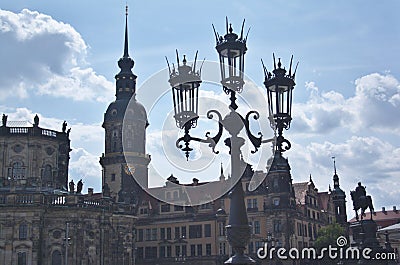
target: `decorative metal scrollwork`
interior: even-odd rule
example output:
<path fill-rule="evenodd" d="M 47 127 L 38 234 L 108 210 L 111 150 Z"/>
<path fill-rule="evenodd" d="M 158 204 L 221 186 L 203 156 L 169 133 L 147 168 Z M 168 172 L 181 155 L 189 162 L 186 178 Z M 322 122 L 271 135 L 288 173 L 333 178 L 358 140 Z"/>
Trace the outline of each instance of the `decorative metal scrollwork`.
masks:
<path fill-rule="evenodd" d="M 205 135 L 206 139 L 202 139 L 197 137 L 194 137 L 190 136 L 189 131 L 191 127 L 190 123 L 185 124 L 184 128 L 185 130 L 185 134 L 176 141 L 176 147 L 180 149 L 185 152 L 185 155 L 187 159 L 188 160 L 190 152 L 193 151 L 193 148 L 190 148 L 190 141 L 195 141 L 204 143 L 208 143 L 210 148 L 212 149 L 213 153 L 218 154 L 219 152 L 215 150 L 215 148 L 221 137 L 223 132 L 222 117 L 220 113 L 216 110 L 209 110 L 207 113 L 207 118 L 209 119 L 213 119 L 214 115 L 212 114 L 215 113 L 216 114 L 218 118 L 219 128 L 218 132 L 214 137 L 210 137 L 211 132 L 207 132 Z M 182 140 L 184 143 L 184 145 L 181 144 Z"/>

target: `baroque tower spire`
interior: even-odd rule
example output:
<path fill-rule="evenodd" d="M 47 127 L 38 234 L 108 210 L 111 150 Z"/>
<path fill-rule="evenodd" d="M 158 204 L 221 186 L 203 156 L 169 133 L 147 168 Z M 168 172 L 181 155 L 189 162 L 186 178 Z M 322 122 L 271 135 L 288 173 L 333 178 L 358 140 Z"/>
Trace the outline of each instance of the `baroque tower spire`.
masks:
<path fill-rule="evenodd" d="M 125 26 L 124 45 L 124 49 L 123 56 L 119 59 L 118 64 L 119 68 L 121 69 L 119 73 L 115 76 L 116 82 L 116 95 L 117 99 L 129 99 L 133 96 L 134 97 L 136 93 L 136 80 L 137 76 L 132 73 L 132 69 L 134 65 L 134 61 L 129 55 L 128 31 L 128 6 L 126 6 L 125 19 Z"/>
<path fill-rule="evenodd" d="M 116 83 L 116 100 L 110 103 L 104 115 L 104 121 L 102 126 L 105 130 L 105 151 L 100 160 L 103 170 L 103 192 L 108 191 L 110 197 L 120 202 L 136 204 L 140 201 L 140 196 L 142 187 L 147 187 L 148 171 L 148 165 L 150 161 L 150 156 L 146 154 L 145 146 L 146 142 L 146 129 L 148 125 L 147 115 L 145 107 L 136 100 L 136 80 L 137 76 L 133 74 L 132 69 L 134 65 L 134 61 L 129 57 L 128 34 L 128 8 L 126 5 L 125 14 L 125 26 L 123 55 L 118 61 L 118 65 L 120 69 L 119 73 L 115 75 Z"/>
<path fill-rule="evenodd" d="M 124 54 L 123 56 L 124 58 L 129 57 L 128 44 L 128 7 L 126 4 L 126 10 L 125 17 L 126 15 L 125 22 L 125 37 L 124 50 Z"/>

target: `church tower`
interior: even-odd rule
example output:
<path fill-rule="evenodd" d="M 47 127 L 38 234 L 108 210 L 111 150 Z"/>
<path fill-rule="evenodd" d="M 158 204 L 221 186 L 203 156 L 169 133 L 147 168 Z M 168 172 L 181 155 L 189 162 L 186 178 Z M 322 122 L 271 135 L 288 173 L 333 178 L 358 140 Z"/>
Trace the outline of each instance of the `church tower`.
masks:
<path fill-rule="evenodd" d="M 146 138 L 146 129 L 148 125 L 147 115 L 144 106 L 136 100 L 136 78 L 138 77 L 131 72 L 135 62 L 130 58 L 128 51 L 128 8 L 126 7 L 124 52 L 122 58 L 119 59 L 118 64 L 120 71 L 115 77 L 116 81 L 116 100 L 109 105 L 104 115 L 104 121 L 102 126 L 105 130 L 105 152 L 100 159 L 103 173 L 102 179 L 103 185 L 103 196 L 113 198 L 119 202 L 136 204 L 142 187 L 147 188 L 148 174 L 148 165 L 150 161 L 150 156 L 146 154 L 145 148 Z"/>
<path fill-rule="evenodd" d="M 334 174 L 333 179 L 334 187 L 331 194 L 332 194 L 332 198 L 335 209 L 335 214 L 336 222 L 341 225 L 346 227 L 347 225 L 346 201 L 346 197 L 345 193 L 340 187 L 339 182 L 339 178 L 337 174 L 336 168 L 335 157 L 333 157 L 334 167 Z"/>

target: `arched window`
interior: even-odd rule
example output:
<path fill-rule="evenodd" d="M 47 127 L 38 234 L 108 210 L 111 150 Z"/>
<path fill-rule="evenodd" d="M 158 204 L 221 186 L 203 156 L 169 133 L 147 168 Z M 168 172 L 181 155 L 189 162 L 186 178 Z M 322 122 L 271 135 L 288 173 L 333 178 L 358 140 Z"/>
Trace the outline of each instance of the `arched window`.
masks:
<path fill-rule="evenodd" d="M 277 177 L 273 179 L 273 188 L 275 192 L 279 191 L 279 180 Z"/>
<path fill-rule="evenodd" d="M 20 265 L 26 265 L 27 263 L 27 256 L 26 252 L 18 252 L 17 257 L 17 264 Z"/>
<path fill-rule="evenodd" d="M 22 162 L 14 162 L 12 168 L 12 177 L 15 179 L 25 179 L 25 168 L 23 166 Z"/>
<path fill-rule="evenodd" d="M 25 224 L 20 224 L 19 227 L 19 240 L 26 240 L 28 236 L 28 228 L 27 224 L 23 223 Z"/>
<path fill-rule="evenodd" d="M 47 166 L 46 164 L 43 170 L 42 177 L 42 182 L 45 186 L 46 185 L 50 182 L 52 182 L 52 169 L 51 165 L 47 164 Z"/>
<path fill-rule="evenodd" d="M 62 265 L 62 256 L 60 251 L 59 250 L 55 250 L 54 252 L 53 250 L 52 256 L 52 260 L 51 265 Z"/>

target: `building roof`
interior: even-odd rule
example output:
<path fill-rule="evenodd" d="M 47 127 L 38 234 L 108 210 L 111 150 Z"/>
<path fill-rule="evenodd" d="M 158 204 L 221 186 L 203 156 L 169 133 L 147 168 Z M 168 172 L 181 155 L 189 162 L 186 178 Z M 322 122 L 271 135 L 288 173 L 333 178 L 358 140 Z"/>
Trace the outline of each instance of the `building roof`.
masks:
<path fill-rule="evenodd" d="M 33 127 L 33 124 L 28 121 L 7 121 L 6 125 L 8 126 L 6 127 Z"/>
<path fill-rule="evenodd" d="M 400 223 L 400 210 L 383 210 L 381 211 L 376 211 L 373 216 L 373 220 L 378 221 L 385 221 L 392 220 L 397 222 L 395 223 Z M 348 222 L 353 223 L 351 222 L 356 222 L 356 218 L 354 217 Z"/>
<path fill-rule="evenodd" d="M 389 231 L 387 232 L 392 231 L 400 231 L 400 223 L 396 223 L 398 224 L 391 225 L 387 227 L 379 229 L 378 233 L 379 232 L 381 232 L 384 231 L 382 232 Z"/>

